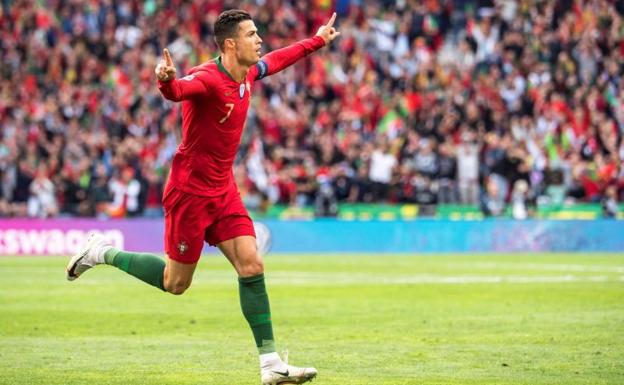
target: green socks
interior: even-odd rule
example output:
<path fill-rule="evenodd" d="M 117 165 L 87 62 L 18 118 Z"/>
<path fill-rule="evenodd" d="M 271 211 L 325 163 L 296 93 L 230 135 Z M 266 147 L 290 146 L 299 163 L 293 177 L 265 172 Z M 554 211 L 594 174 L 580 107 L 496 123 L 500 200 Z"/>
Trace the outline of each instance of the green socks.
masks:
<path fill-rule="evenodd" d="M 165 262 L 163 259 L 153 254 L 143 253 L 136 253 L 123 251 L 113 248 L 105 252 L 105 262 L 110 265 L 114 266 L 143 281 L 164 291 L 165 291 L 163 281 Z"/>
<path fill-rule="evenodd" d="M 260 354 L 270 353 L 275 352 L 275 346 L 274 342 L 271 318 L 270 307 L 263 274 L 250 277 L 239 277 L 239 289 L 241 308 L 243 313 L 251 328 Z"/>

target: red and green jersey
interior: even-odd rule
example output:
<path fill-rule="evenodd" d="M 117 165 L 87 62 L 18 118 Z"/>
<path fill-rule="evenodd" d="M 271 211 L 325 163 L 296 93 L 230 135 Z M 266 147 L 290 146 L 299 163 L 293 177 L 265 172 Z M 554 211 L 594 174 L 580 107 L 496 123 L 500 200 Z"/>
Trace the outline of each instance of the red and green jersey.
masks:
<path fill-rule="evenodd" d="M 235 81 L 222 65 L 220 57 L 191 69 L 187 76 L 167 82 L 158 81 L 158 87 L 165 98 L 174 101 L 182 101 L 182 141 L 174 157 L 167 188 L 173 187 L 188 193 L 205 196 L 216 196 L 222 194 L 234 185 L 232 168 L 239 146 L 253 88 L 254 82 L 279 71 L 293 64 L 300 59 L 324 46 L 324 40 L 320 37 L 316 36 L 267 54 L 256 65 L 251 67 L 244 81 L 240 83 Z"/>

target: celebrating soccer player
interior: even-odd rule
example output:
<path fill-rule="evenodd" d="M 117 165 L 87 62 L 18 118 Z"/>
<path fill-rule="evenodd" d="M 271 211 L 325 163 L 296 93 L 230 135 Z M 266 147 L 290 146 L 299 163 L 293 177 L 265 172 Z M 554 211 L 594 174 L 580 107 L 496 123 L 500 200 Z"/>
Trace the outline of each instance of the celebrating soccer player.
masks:
<path fill-rule="evenodd" d="M 163 59 L 155 69 L 159 88 L 165 98 L 182 103 L 183 125 L 182 141 L 174 157 L 170 175 L 163 197 L 163 205 L 165 212 L 165 244 L 166 262 L 156 255 L 118 250 L 107 244 L 100 235 L 92 234 L 83 249 L 71 259 L 67 267 L 67 279 L 73 280 L 98 263 L 112 265 L 162 290 L 175 294 L 181 294 L 189 287 L 205 241 L 218 247 L 235 268 L 239 276 L 240 305 L 251 328 L 260 354 L 262 384 L 303 383 L 315 377 L 318 372 L 313 368 L 300 368 L 288 365 L 280 359 L 275 348 L 268 297 L 265 286 L 263 261 L 257 250 L 254 227 L 234 182 L 232 167 L 239 146 L 254 83 L 285 68 L 334 40 L 340 34 L 333 26 L 336 16 L 335 12 L 328 23 L 320 27 L 316 36 L 272 52 L 260 58 L 262 40 L 250 15 L 243 10 L 227 10 L 220 15 L 214 25 L 215 40 L 221 52 L 218 58 L 191 69 L 185 77 L 176 80 L 176 69 L 168 49 L 163 49 Z"/>

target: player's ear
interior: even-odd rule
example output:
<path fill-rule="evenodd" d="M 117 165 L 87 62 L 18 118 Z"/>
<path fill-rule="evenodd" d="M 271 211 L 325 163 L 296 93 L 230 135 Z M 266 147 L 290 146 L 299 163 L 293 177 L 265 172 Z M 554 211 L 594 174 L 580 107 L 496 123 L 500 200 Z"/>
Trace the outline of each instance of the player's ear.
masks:
<path fill-rule="evenodd" d="M 235 49 L 236 43 L 235 39 L 231 38 L 226 38 L 224 41 L 224 48 L 228 48 L 227 47 Z"/>

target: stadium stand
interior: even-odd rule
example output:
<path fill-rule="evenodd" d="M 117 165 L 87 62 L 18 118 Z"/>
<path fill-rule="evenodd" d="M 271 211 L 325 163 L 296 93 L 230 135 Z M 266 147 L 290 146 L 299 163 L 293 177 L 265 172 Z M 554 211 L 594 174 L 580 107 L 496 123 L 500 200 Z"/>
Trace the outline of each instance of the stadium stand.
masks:
<path fill-rule="evenodd" d="M 425 215 L 458 205 L 486 216 L 536 217 L 537 207 L 555 207 L 572 202 L 595 205 L 603 216 L 617 216 L 618 204 L 624 200 L 624 2 L 612 0 L 502 1 L 434 0 L 340 0 L 292 1 L 262 0 L 242 2 L 209 0 L 183 1 L 2 1 L 0 31 L 0 217 L 96 216 L 100 217 L 161 216 L 161 194 L 180 135 L 180 106 L 166 101 L 157 90 L 153 71 L 162 48 L 168 46 L 181 73 L 218 55 L 210 28 L 220 11 L 236 6 L 251 10 L 267 52 L 311 35 L 335 8 L 342 36 L 336 44 L 279 75 L 258 82 L 234 175 L 250 211 L 267 212 L 276 207 L 312 211 L 312 215 L 338 215 L 338 207 L 356 204 L 416 204 Z"/>

